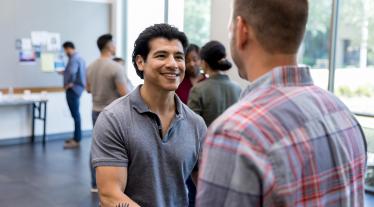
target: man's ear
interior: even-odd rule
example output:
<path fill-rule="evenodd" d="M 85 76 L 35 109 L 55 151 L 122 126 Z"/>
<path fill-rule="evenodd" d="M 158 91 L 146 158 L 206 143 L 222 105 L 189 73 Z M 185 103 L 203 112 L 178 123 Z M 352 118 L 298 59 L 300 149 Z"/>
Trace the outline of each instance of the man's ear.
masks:
<path fill-rule="evenodd" d="M 141 55 L 137 55 L 136 58 L 135 63 L 136 61 L 137 66 L 140 71 L 144 71 L 144 64 L 145 62 L 142 56 Z"/>
<path fill-rule="evenodd" d="M 244 18 L 240 16 L 238 16 L 236 17 L 235 26 L 235 31 L 236 47 L 240 49 L 244 49 L 250 40 L 250 26 L 249 26 Z"/>

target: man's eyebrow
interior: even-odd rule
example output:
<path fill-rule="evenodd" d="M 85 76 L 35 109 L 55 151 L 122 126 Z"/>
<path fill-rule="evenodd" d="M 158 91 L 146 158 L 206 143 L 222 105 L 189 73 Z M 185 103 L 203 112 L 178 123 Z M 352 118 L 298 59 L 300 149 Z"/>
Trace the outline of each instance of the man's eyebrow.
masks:
<path fill-rule="evenodd" d="M 154 54 L 165 54 L 170 53 L 168 51 L 164 50 L 157 50 L 159 51 L 155 51 Z M 180 55 L 184 55 L 184 52 L 178 51 L 174 54 Z"/>
<path fill-rule="evenodd" d="M 181 52 L 179 51 L 175 53 L 178 55 L 184 55 L 184 52 Z"/>

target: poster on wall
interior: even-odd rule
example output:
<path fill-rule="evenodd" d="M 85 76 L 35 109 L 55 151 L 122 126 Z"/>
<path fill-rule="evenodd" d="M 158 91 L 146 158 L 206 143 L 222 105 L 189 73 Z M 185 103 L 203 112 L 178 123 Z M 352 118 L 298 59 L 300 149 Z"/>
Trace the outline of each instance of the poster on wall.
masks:
<path fill-rule="evenodd" d="M 43 72 L 54 72 L 55 70 L 55 55 L 52 53 L 41 53 L 40 60 L 41 64 L 41 68 Z"/>
<path fill-rule="evenodd" d="M 19 52 L 19 62 L 22 63 L 31 63 L 31 64 L 35 63 L 36 59 L 36 57 L 35 52 L 30 50 L 31 51 L 25 51 L 23 50 Z"/>
<path fill-rule="evenodd" d="M 47 45 L 48 37 L 48 32 L 46 31 L 32 31 L 31 33 L 31 37 L 32 45 L 35 46 L 43 46 Z"/>
<path fill-rule="evenodd" d="M 61 38 L 59 33 L 48 33 L 47 48 L 48 51 L 59 51 L 61 48 Z"/>
<path fill-rule="evenodd" d="M 22 40 L 21 39 L 16 39 L 15 44 L 16 51 L 17 50 L 22 50 Z"/>
<path fill-rule="evenodd" d="M 30 51 L 32 50 L 32 46 L 31 39 L 29 38 L 22 38 L 21 41 L 21 49 L 25 51 Z"/>
<path fill-rule="evenodd" d="M 65 70 L 65 66 L 64 55 L 65 54 L 62 53 L 58 54 L 55 58 L 54 64 L 55 68 L 55 71 L 58 72 L 63 71 Z"/>

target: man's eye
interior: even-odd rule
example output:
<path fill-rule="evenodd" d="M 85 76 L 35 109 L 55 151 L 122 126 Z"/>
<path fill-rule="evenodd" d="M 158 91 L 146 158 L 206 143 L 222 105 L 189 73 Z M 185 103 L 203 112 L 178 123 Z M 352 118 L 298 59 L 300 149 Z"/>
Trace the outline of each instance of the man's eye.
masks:
<path fill-rule="evenodd" d="M 165 55 L 156 55 L 156 58 L 165 58 Z"/>
<path fill-rule="evenodd" d="M 182 56 L 176 56 L 175 58 L 179 60 L 184 60 L 184 57 Z"/>

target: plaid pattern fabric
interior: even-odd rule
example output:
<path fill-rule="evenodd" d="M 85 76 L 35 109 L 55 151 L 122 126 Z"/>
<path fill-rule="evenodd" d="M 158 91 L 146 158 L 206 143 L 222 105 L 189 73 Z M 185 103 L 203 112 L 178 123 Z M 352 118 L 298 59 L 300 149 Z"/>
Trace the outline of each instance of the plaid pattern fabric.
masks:
<path fill-rule="evenodd" d="M 364 175 L 366 163 L 366 141 L 359 124 L 344 104 L 332 94 L 321 89 L 314 85 L 307 67 L 286 66 L 276 68 L 263 76 L 252 84 L 243 92 L 241 100 L 216 120 L 210 128 L 205 141 L 199 179 L 197 199 L 197 206 L 280 206 L 284 207 L 295 206 L 355 206 L 360 207 L 364 206 Z"/>

